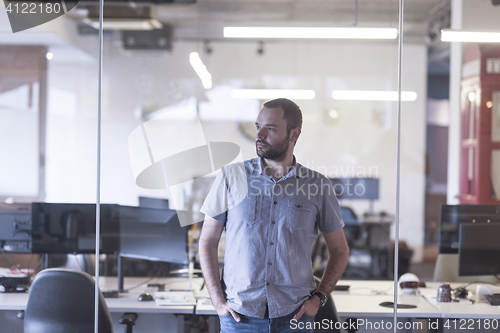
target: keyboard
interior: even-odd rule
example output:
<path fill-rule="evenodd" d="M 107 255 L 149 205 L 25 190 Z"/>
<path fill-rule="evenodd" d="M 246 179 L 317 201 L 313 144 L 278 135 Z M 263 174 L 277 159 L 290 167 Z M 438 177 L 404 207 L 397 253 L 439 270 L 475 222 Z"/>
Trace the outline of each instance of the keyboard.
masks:
<path fill-rule="evenodd" d="M 490 304 L 496 306 L 500 306 L 500 293 L 496 293 L 498 294 L 485 295 L 485 296 Z"/>

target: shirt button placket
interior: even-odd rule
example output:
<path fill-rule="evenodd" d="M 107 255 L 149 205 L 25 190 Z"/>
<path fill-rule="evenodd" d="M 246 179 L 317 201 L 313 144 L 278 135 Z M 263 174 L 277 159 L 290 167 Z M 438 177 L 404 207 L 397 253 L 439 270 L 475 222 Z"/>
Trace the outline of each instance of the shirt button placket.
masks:
<path fill-rule="evenodd" d="M 273 281 L 274 274 L 272 272 L 273 264 L 272 259 L 273 261 L 275 257 L 274 250 L 274 246 L 275 240 L 274 240 L 276 232 L 275 228 L 271 228 L 268 233 L 269 237 L 268 242 L 268 252 L 267 250 L 269 260 L 267 265 L 268 269 L 268 273 L 267 276 L 269 281 Z M 273 193 L 273 207 L 271 207 L 271 215 L 272 217 L 271 226 L 275 227 L 276 223 L 276 219 L 278 200 Z M 269 313 L 274 312 L 275 303 L 272 291 L 267 290 L 268 299 Z M 272 284 L 268 281 L 265 286 L 269 286 Z"/>

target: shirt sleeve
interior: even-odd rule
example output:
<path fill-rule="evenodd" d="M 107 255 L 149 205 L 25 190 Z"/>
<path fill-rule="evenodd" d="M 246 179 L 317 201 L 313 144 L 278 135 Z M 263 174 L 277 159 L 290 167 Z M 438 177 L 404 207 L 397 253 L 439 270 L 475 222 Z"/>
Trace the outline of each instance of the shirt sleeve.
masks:
<path fill-rule="evenodd" d="M 227 220 L 228 202 L 228 184 L 227 180 L 225 176 L 224 169 L 221 169 L 217 175 L 213 184 L 200 210 L 204 214 L 224 224 Z"/>
<path fill-rule="evenodd" d="M 319 230 L 323 233 L 327 233 L 342 229 L 345 225 L 342 219 L 340 207 L 337 197 L 334 190 L 333 185 L 330 180 L 326 178 L 321 178 L 322 197 L 322 206 L 319 213 L 318 220 L 318 226 Z"/>

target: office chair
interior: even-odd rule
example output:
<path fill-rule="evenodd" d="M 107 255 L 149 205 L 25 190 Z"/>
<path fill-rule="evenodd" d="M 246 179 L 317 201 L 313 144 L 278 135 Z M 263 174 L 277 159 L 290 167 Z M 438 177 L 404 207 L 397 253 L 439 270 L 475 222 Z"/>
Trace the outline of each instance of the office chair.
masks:
<path fill-rule="evenodd" d="M 364 234 L 362 227 L 355 212 L 349 207 L 345 206 L 341 206 L 341 215 L 343 220 L 345 224 L 344 229 L 344 233 L 347 241 L 350 248 L 358 248 L 363 249 L 367 247 L 367 235 Z"/>
<path fill-rule="evenodd" d="M 332 325 L 328 325 L 333 329 L 322 329 L 322 328 L 314 330 L 315 333 L 326 333 L 330 332 L 337 333 L 341 333 L 340 329 L 336 329 L 335 323 L 340 322 L 340 318 L 337 312 L 333 298 L 331 293 L 328 298 L 327 303 L 322 307 L 320 307 L 315 317 L 315 322 L 320 322 L 321 324 L 325 318 Z M 318 286 L 319 285 L 320 279 L 315 276 L 315 280 Z"/>
<path fill-rule="evenodd" d="M 86 273 L 79 271 L 53 268 L 44 270 L 37 274 L 31 286 L 27 305 L 24 317 L 24 333 L 65 333 L 69 332 L 88 333 L 94 333 L 94 294 L 95 282 L 91 276 Z M 103 296 L 99 290 L 99 333 L 113 333 L 111 316 Z M 126 333 L 131 333 L 138 315 L 126 313 L 122 317 L 119 322 L 128 326 Z"/>

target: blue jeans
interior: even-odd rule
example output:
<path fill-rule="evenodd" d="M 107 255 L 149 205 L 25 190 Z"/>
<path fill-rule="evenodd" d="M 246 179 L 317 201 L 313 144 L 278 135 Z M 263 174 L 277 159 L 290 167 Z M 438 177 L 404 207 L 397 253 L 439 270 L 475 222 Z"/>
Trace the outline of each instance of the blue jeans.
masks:
<path fill-rule="evenodd" d="M 266 310 L 265 318 L 261 319 L 240 314 L 241 322 L 236 322 L 230 313 L 222 316 L 219 316 L 221 329 L 221 333 L 290 333 L 314 333 L 314 316 L 310 316 L 304 313 L 299 321 L 292 320 L 293 316 L 299 311 L 299 308 L 290 314 L 279 318 L 268 318 L 268 314 Z"/>

